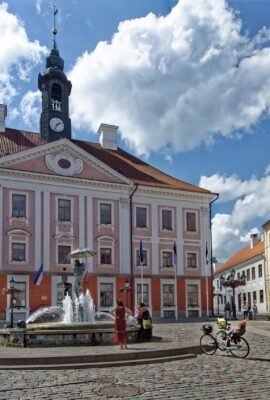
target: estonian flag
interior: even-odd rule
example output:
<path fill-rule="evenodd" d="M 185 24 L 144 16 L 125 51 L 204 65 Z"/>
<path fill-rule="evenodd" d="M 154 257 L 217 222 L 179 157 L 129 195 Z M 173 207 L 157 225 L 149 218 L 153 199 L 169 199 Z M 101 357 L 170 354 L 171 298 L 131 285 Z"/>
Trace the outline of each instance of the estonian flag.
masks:
<path fill-rule="evenodd" d="M 36 272 L 36 274 L 34 278 L 34 284 L 38 286 L 41 284 L 43 277 L 43 263 L 42 263 L 39 268 Z"/>
<path fill-rule="evenodd" d="M 208 246 L 206 241 L 206 250 L 205 250 L 206 264 L 210 263 L 209 262 L 208 257 Z"/>
<path fill-rule="evenodd" d="M 177 253 L 176 242 L 174 242 L 173 250 L 174 254 L 174 266 L 176 266 L 177 262 Z"/>
<path fill-rule="evenodd" d="M 143 265 L 144 258 L 143 253 L 143 247 L 142 240 L 140 240 L 139 256 L 139 260 L 141 265 Z"/>

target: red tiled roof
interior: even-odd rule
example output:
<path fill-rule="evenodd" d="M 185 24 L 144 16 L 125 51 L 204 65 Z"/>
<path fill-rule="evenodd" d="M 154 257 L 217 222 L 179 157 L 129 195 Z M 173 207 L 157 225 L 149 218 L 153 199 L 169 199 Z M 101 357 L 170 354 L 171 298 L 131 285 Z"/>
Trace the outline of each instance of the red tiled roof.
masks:
<path fill-rule="evenodd" d="M 238 265 L 253 258 L 254 257 L 264 253 L 264 248 L 265 244 L 264 241 L 258 241 L 254 247 L 252 248 L 251 249 L 250 244 L 242 248 L 234 253 L 225 263 L 220 266 L 220 268 L 217 268 L 214 274 L 215 275 L 220 274 L 220 273 L 230 269 L 237 266 Z"/>
<path fill-rule="evenodd" d="M 180 180 L 166 174 L 143 161 L 126 152 L 120 148 L 113 150 L 103 148 L 100 144 L 71 139 L 72 142 L 110 167 L 132 181 L 136 184 L 147 186 L 181 190 L 207 194 L 211 194 L 211 192 L 207 190 Z M 0 134 L 0 157 L 11 154 L 14 154 L 24 150 L 30 149 L 48 143 L 43 139 L 42 139 L 40 134 L 36 133 L 7 128 L 6 131 Z"/>

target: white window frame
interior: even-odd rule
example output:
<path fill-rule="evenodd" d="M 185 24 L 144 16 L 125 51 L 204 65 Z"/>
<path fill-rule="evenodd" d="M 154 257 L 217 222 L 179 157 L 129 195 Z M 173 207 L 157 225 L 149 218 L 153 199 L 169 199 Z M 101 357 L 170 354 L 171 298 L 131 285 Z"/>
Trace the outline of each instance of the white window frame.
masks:
<path fill-rule="evenodd" d="M 175 209 L 171 207 L 166 207 L 162 206 L 160 209 L 160 231 L 165 232 L 174 232 L 175 230 L 175 226 L 174 222 L 175 218 Z M 162 222 L 162 217 L 163 211 L 171 211 L 171 223 L 172 229 L 163 229 Z"/>
<path fill-rule="evenodd" d="M 146 254 L 146 262 L 148 263 L 142 265 L 143 268 L 145 268 L 149 266 L 149 250 L 145 248 L 143 248 L 143 252 L 147 253 Z M 135 260 L 134 265 L 138 268 L 139 268 L 142 266 L 139 264 L 137 264 L 137 254 L 140 253 L 140 249 L 139 247 L 135 249 Z"/>
<path fill-rule="evenodd" d="M 7 262 L 14 264 L 18 263 L 21 264 L 27 264 L 29 261 L 29 240 L 30 234 L 27 232 L 23 230 L 19 229 L 14 229 L 8 232 L 9 240 L 9 261 Z M 21 243 L 25 245 L 25 260 L 21 261 L 13 261 L 12 258 L 12 243 Z"/>
<path fill-rule="evenodd" d="M 9 194 L 9 218 L 11 219 L 15 219 L 19 218 L 21 220 L 29 220 L 29 193 L 26 193 L 22 191 L 10 191 Z M 21 195 L 25 196 L 25 200 L 26 202 L 25 207 L 25 211 L 26 215 L 24 217 L 20 217 L 12 216 L 13 203 L 12 200 L 13 195 Z"/>
<path fill-rule="evenodd" d="M 185 260 L 186 269 L 189 270 L 195 270 L 199 269 L 199 263 L 198 265 L 199 260 L 199 256 L 198 251 L 194 250 L 186 250 L 185 254 L 185 258 L 186 262 Z M 197 255 L 196 256 L 196 267 L 189 267 L 188 264 L 188 255 L 189 253 Z"/>
<path fill-rule="evenodd" d="M 134 225 L 136 229 L 144 230 L 149 229 L 149 206 L 147 205 L 140 204 L 136 204 L 135 206 L 134 221 Z M 146 227 L 141 227 L 137 226 L 137 210 L 138 208 L 142 208 L 146 209 Z"/>
<path fill-rule="evenodd" d="M 117 299 L 116 290 L 116 278 L 114 277 L 98 277 L 97 281 L 98 285 L 98 299 L 97 304 L 98 302 L 97 308 L 101 311 L 108 311 L 110 307 L 102 307 L 100 301 L 100 295 L 101 297 L 100 289 L 100 285 L 103 284 L 113 284 L 113 306 L 117 305 L 116 304 L 116 297 Z"/>
<path fill-rule="evenodd" d="M 72 249 L 72 245 L 69 243 L 61 242 L 62 243 L 57 242 L 59 243 L 56 243 L 56 264 L 58 265 L 65 266 L 69 266 L 73 263 L 72 262 L 70 257 L 70 262 L 68 263 L 62 264 L 64 263 L 59 263 L 59 247 L 62 246 L 69 246 L 70 248 L 70 252 Z"/>
<path fill-rule="evenodd" d="M 161 269 L 172 270 L 174 269 L 174 252 L 170 249 L 162 249 L 160 255 L 161 265 Z M 171 253 L 172 261 L 172 265 L 168 267 L 163 265 L 163 254 L 164 252 L 169 253 Z"/>
<path fill-rule="evenodd" d="M 151 316 L 152 314 L 152 305 L 151 301 L 152 297 L 152 290 L 151 279 L 145 278 L 143 278 L 143 285 L 146 284 L 148 285 L 149 290 L 148 292 L 149 296 L 148 303 L 149 301 L 149 305 L 147 308 L 149 309 Z M 135 278 L 134 282 L 135 288 L 134 286 L 135 299 L 134 297 L 135 303 L 137 302 L 138 293 L 137 290 L 137 285 L 140 284 L 141 286 L 141 278 Z M 135 305 L 135 310 L 139 305 L 140 304 L 136 304 Z"/>
<path fill-rule="evenodd" d="M 101 226 L 111 227 L 114 226 L 114 203 L 112 201 L 108 201 L 105 199 L 103 200 L 99 200 L 98 203 L 98 224 Z M 100 211 L 101 205 L 102 204 L 109 204 L 111 207 L 111 223 L 109 224 L 105 224 L 101 223 L 100 217 L 101 209 Z"/>
<path fill-rule="evenodd" d="M 73 198 L 68 196 L 56 196 L 56 221 L 60 223 L 72 223 L 73 219 Z M 58 208 L 59 210 L 58 204 L 59 200 L 69 200 L 70 202 L 70 221 L 59 220 L 58 215 Z"/>
<path fill-rule="evenodd" d="M 161 279 L 160 284 L 160 295 L 161 313 L 161 317 L 164 318 L 164 311 L 174 311 L 175 315 L 177 315 L 177 304 L 176 306 L 177 300 L 177 291 L 175 279 L 171 278 L 172 279 Z M 163 285 L 173 285 L 174 289 L 174 306 L 164 306 L 163 303 Z"/>
<path fill-rule="evenodd" d="M 185 301 L 186 305 L 186 317 L 188 317 L 188 311 L 193 310 L 199 311 L 199 315 L 200 317 L 202 316 L 201 303 L 201 289 L 200 280 L 196 280 L 198 279 L 194 280 L 186 280 L 185 283 L 185 289 L 186 297 Z M 188 294 L 187 287 L 190 285 L 197 285 L 198 287 L 198 306 L 196 307 L 189 307 L 188 304 Z"/>
<path fill-rule="evenodd" d="M 185 233 L 191 234 L 198 233 L 198 231 L 199 215 L 197 210 L 187 209 L 183 211 L 185 212 L 184 213 Z M 195 230 L 193 231 L 189 231 L 187 228 L 187 214 L 189 213 L 191 213 L 195 214 Z"/>
<path fill-rule="evenodd" d="M 115 264 L 115 238 L 113 238 L 109 236 L 103 236 L 98 238 L 98 263 L 99 267 L 113 267 Z M 101 264 L 101 256 L 100 252 L 101 248 L 110 248 L 111 250 L 111 264 Z M 106 244 L 103 243 L 106 242 Z M 109 245 L 108 243 L 109 241 Z"/>

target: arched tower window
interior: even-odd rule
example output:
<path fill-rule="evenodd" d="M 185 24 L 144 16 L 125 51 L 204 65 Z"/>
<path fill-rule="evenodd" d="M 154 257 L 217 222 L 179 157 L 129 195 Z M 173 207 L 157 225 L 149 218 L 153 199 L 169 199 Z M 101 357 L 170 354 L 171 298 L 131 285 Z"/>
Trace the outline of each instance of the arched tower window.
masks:
<path fill-rule="evenodd" d="M 55 82 L 52 86 L 52 93 L 51 97 L 52 105 L 52 109 L 58 111 L 62 111 L 62 90 L 60 85 L 56 83 Z"/>

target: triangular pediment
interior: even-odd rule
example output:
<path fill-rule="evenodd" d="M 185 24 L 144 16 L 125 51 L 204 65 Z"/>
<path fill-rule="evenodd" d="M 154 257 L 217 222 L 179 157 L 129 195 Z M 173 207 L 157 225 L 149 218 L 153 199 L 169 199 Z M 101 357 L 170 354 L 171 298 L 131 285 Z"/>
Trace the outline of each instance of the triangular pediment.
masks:
<path fill-rule="evenodd" d="M 68 177 L 99 182 L 115 183 L 120 184 L 127 184 L 131 183 L 128 179 L 86 151 L 82 149 L 68 139 L 62 139 L 57 141 L 48 143 L 10 155 L 0 158 L 0 169 L 6 169 L 38 174 L 45 175 L 55 175 L 61 177 Z"/>

